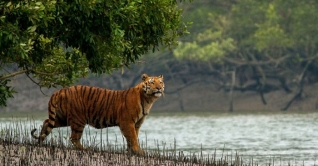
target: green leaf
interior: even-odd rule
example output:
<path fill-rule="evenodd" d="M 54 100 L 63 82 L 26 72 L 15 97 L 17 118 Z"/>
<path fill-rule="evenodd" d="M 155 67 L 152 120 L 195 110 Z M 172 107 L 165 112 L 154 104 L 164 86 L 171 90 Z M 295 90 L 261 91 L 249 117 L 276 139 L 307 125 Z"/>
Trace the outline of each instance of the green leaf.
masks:
<path fill-rule="evenodd" d="M 11 1 L 7 3 L 6 7 L 10 7 L 12 5 Z"/>
<path fill-rule="evenodd" d="M 29 32 L 34 32 L 37 28 L 36 24 L 35 26 L 32 26 L 28 28 Z"/>

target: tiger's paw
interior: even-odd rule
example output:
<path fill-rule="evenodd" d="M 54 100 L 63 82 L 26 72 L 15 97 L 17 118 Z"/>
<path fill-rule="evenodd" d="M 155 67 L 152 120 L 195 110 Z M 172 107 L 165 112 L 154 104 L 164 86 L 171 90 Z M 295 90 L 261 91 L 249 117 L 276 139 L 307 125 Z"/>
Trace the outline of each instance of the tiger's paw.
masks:
<path fill-rule="evenodd" d="M 127 153 L 139 156 L 145 156 L 146 152 L 145 151 L 140 149 L 136 150 L 131 149 L 127 151 L 129 152 Z"/>

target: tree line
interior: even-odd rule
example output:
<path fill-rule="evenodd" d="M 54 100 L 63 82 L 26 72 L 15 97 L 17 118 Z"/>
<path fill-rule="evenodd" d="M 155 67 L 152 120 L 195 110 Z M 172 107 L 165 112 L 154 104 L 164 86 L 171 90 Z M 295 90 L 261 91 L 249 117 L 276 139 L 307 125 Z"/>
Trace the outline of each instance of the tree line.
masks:
<path fill-rule="evenodd" d="M 312 0 L 307 1 L 261 0 L 257 1 L 251 0 L 216 0 L 212 1 L 196 1 L 192 4 L 202 7 L 198 8 L 194 7 L 190 8 L 191 12 L 189 18 L 194 21 L 193 26 L 189 29 L 192 35 L 182 39 L 179 46 L 173 51 L 173 55 L 180 60 L 190 60 L 210 64 L 208 72 L 218 81 L 214 82 L 219 88 L 230 92 L 237 91 L 254 91 L 258 93 L 263 103 L 267 103 L 264 94 L 272 91 L 281 90 L 294 95 L 282 110 L 287 110 L 294 100 L 301 99 L 303 92 L 303 87 L 308 84 L 317 83 L 318 79 L 318 14 L 318 1 Z"/>

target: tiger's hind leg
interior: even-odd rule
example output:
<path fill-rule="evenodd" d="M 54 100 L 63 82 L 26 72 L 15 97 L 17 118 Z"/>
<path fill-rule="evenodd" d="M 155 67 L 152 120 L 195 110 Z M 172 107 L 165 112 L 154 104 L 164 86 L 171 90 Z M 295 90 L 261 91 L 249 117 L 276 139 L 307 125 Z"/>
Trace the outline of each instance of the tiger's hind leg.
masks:
<path fill-rule="evenodd" d="M 54 121 L 52 125 L 52 122 L 50 122 L 50 119 L 46 119 L 43 123 L 41 131 L 39 136 L 35 136 L 34 133 L 36 130 L 37 129 L 33 129 L 31 132 L 32 137 L 36 139 L 38 139 L 38 143 L 41 147 L 42 143 L 47 136 L 48 135 L 51 133 L 52 129 L 53 127 L 54 129 Z"/>
<path fill-rule="evenodd" d="M 53 126 L 54 128 L 54 123 L 52 126 L 52 122 L 51 124 L 49 119 L 46 119 L 43 123 L 43 124 L 40 134 L 38 141 L 38 142 L 41 146 L 43 142 L 46 137 L 51 133 Z"/>
<path fill-rule="evenodd" d="M 36 139 L 38 139 L 38 144 L 41 145 L 46 137 L 50 134 L 53 128 L 62 127 L 63 127 L 67 126 L 67 122 L 62 118 L 60 118 L 54 114 L 49 116 L 49 119 L 46 119 L 43 123 L 41 131 L 39 136 L 35 136 L 34 133 L 36 130 L 37 129 L 33 129 L 31 132 L 32 137 Z"/>
<path fill-rule="evenodd" d="M 83 124 L 74 123 L 70 122 L 71 132 L 71 137 L 70 139 L 74 146 L 79 149 L 83 150 L 85 149 L 80 142 L 85 125 L 85 123 Z"/>

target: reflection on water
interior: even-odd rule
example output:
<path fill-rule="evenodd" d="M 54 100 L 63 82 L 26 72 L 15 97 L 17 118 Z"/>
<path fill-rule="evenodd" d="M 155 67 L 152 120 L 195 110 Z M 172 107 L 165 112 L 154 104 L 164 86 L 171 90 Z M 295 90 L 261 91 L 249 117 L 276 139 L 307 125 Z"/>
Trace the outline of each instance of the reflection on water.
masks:
<path fill-rule="evenodd" d="M 318 154 L 318 113 L 287 113 L 257 114 L 239 114 L 191 113 L 168 113 L 164 114 L 152 113 L 145 121 L 140 130 L 139 138 L 141 142 L 151 148 L 157 148 L 157 143 L 159 143 L 159 148 L 163 148 L 163 141 L 165 144 L 165 148 L 173 148 L 176 141 L 177 151 L 183 151 L 187 153 L 197 153 L 201 152 L 201 145 L 204 154 L 212 154 L 216 151 L 217 155 L 238 153 L 246 159 L 252 159 L 260 163 L 269 161 L 274 159 L 277 166 L 280 162 L 283 164 L 289 162 L 297 166 L 297 162 L 307 165 L 314 165 Z M 86 127 L 85 132 L 99 140 L 103 137 L 105 143 L 107 131 L 108 133 L 108 139 L 110 143 L 117 141 L 122 143 L 124 141 L 118 127 L 100 130 L 92 129 L 92 127 Z M 41 125 L 45 117 L 34 120 L 36 121 L 32 125 Z M 10 119 L 0 119 L 2 125 L 6 122 L 10 122 Z M 54 128 L 53 135 L 59 132 Z M 83 139 L 89 139 L 86 135 Z"/>

